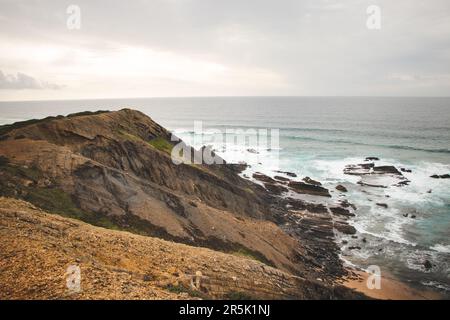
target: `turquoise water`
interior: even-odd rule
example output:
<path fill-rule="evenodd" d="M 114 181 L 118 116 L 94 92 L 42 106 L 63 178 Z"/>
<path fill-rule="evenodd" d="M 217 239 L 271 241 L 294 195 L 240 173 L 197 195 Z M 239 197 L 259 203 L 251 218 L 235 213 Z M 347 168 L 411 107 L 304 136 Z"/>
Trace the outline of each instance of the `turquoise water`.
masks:
<path fill-rule="evenodd" d="M 218 98 L 171 98 L 71 101 L 27 102 L 0 102 L 0 123 L 8 123 L 21 120 L 88 110 L 108 109 L 113 110 L 126 107 L 139 109 L 190 143 L 201 135 L 194 135 L 194 121 L 201 121 L 206 132 L 203 136 L 228 161 L 249 161 L 251 157 L 256 157 L 256 161 L 248 173 L 260 171 L 273 176 L 276 168 L 297 173 L 300 177 L 307 176 L 322 182 L 333 191 L 336 184 L 344 184 L 350 191 L 344 196 L 357 207 L 356 216 L 352 223 L 358 231 L 358 239 L 344 238 L 351 245 L 361 246 L 361 250 L 349 250 L 343 245 L 343 259 L 364 268 L 372 264 L 380 265 L 382 269 L 414 284 L 450 290 L 450 179 L 431 179 L 429 175 L 450 173 L 450 98 L 380 98 L 358 97 L 341 98 L 286 97 Z M 412 182 L 406 187 L 374 188 L 363 188 L 356 183 L 360 178 L 343 174 L 344 165 L 361 163 L 367 155 L 381 158 L 380 164 L 388 164 L 411 169 L 412 173 L 403 173 Z M 214 140 L 212 129 L 239 129 L 279 129 L 279 147 L 268 150 L 257 145 L 223 145 Z M 422 264 L 427 259 L 435 266 L 427 271 Z M 386 209 L 377 207 L 376 202 L 386 203 L 390 206 Z M 332 201 L 341 199 L 342 195 L 334 192 Z M 416 219 L 404 218 L 405 213 L 415 215 Z M 256 149 L 258 154 L 251 153 L 246 149 Z M 363 244 L 361 238 L 367 238 Z"/>

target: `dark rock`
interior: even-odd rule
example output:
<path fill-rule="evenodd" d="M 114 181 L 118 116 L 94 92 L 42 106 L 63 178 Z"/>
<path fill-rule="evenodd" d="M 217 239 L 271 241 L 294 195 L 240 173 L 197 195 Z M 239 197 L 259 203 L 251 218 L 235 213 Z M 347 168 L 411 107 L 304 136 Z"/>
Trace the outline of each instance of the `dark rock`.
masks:
<path fill-rule="evenodd" d="M 266 183 L 276 183 L 276 181 L 270 177 L 264 174 L 257 172 L 252 175 L 253 178 L 259 181 Z"/>
<path fill-rule="evenodd" d="M 390 174 L 401 175 L 401 172 L 394 166 L 377 166 L 373 168 L 374 173 L 383 174 Z"/>
<path fill-rule="evenodd" d="M 428 193 L 432 193 L 432 189 L 430 189 L 426 192 Z"/>
<path fill-rule="evenodd" d="M 405 217 L 409 217 L 407 216 L 410 214 L 406 213 L 402 215 Z"/>
<path fill-rule="evenodd" d="M 343 233 L 348 235 L 352 235 L 356 234 L 357 231 L 356 230 L 354 227 L 345 223 L 340 223 L 338 222 L 334 224 L 335 229 Z"/>
<path fill-rule="evenodd" d="M 303 178 L 302 180 L 307 183 L 310 184 L 318 186 L 319 186 L 323 185 L 318 181 L 314 180 L 307 176 L 308 177 Z"/>
<path fill-rule="evenodd" d="M 352 246 L 347 249 L 352 250 L 359 250 L 362 248 L 358 246 Z"/>
<path fill-rule="evenodd" d="M 371 173 L 371 169 L 374 167 L 374 163 L 362 163 L 364 164 L 349 165 L 345 166 L 344 170 L 344 174 L 353 175 L 362 175 L 369 174 Z"/>
<path fill-rule="evenodd" d="M 288 192 L 288 188 L 285 187 L 279 184 L 275 183 L 264 183 L 265 188 L 270 192 L 276 195 L 280 195 L 285 192 Z"/>
<path fill-rule="evenodd" d="M 348 201 L 346 198 L 345 200 L 341 200 L 340 203 L 343 208 L 347 208 L 350 207 L 354 210 L 356 210 L 356 206 L 353 204 L 349 202 Z"/>
<path fill-rule="evenodd" d="M 366 156 L 365 161 L 376 161 L 381 160 L 377 157 L 367 157 Z"/>
<path fill-rule="evenodd" d="M 279 170 L 275 171 L 275 172 L 284 174 L 291 177 L 297 177 L 297 174 L 291 172 L 285 171 L 280 171 Z"/>
<path fill-rule="evenodd" d="M 416 215 L 411 215 L 411 218 L 414 219 L 416 218 Z"/>
<path fill-rule="evenodd" d="M 400 169 L 402 173 L 403 172 L 411 173 L 413 171 L 410 169 L 402 168 Z"/>
<path fill-rule="evenodd" d="M 376 203 L 376 205 L 377 205 L 384 208 L 388 208 L 388 205 L 385 203 Z"/>
<path fill-rule="evenodd" d="M 303 201 L 303 200 L 291 198 L 287 198 L 287 204 L 292 208 L 290 209 L 299 211 L 302 210 L 306 210 L 313 213 L 328 213 L 327 207 L 324 205 L 320 203 L 311 203 Z"/>
<path fill-rule="evenodd" d="M 303 194 L 315 195 L 320 196 L 331 197 L 329 190 L 323 187 L 304 183 L 295 181 L 290 181 L 288 185 L 292 190 L 298 193 Z"/>
<path fill-rule="evenodd" d="M 342 185 L 337 185 L 336 188 L 337 190 L 342 192 L 346 192 L 348 191 L 346 187 Z"/>
<path fill-rule="evenodd" d="M 441 179 L 448 179 L 450 178 L 450 174 L 446 174 L 440 175 L 435 174 L 429 177 L 432 177 L 430 178 Z"/>
<path fill-rule="evenodd" d="M 367 241 L 365 237 L 364 239 L 363 237 L 362 242 L 366 243 Z"/>
<path fill-rule="evenodd" d="M 274 179 L 285 182 L 291 181 L 290 179 L 285 177 L 279 176 L 274 176 Z"/>
<path fill-rule="evenodd" d="M 431 262 L 429 260 L 425 260 L 423 264 L 426 270 L 430 270 L 433 266 Z"/>
<path fill-rule="evenodd" d="M 246 150 L 250 153 L 256 154 L 259 154 L 259 152 L 254 149 L 250 148 Z"/>
<path fill-rule="evenodd" d="M 405 180 L 401 181 L 394 185 L 400 187 L 408 185 L 410 182 L 409 180 Z"/>

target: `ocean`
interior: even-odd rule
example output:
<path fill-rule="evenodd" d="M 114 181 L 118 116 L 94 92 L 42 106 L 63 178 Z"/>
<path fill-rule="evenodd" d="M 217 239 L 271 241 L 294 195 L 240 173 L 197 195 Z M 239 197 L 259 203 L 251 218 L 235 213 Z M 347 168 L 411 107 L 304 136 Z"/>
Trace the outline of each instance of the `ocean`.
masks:
<path fill-rule="evenodd" d="M 414 286 L 439 290 L 450 297 L 450 179 L 432 179 L 431 174 L 450 174 L 450 98 L 386 97 L 207 97 L 203 98 L 162 98 L 95 100 L 10 102 L 0 102 L 0 124 L 30 119 L 89 110 L 116 110 L 126 107 L 140 110 L 187 142 L 200 148 L 198 132 L 194 132 L 194 121 L 201 121 L 204 130 L 201 137 L 218 136 L 217 130 L 238 129 L 279 129 L 279 143 L 276 148 L 264 148 L 250 143 L 224 146 L 213 138 L 207 141 L 228 162 L 246 161 L 257 153 L 257 160 L 244 174 L 248 177 L 257 170 L 273 177 L 276 169 L 293 172 L 300 177 L 308 176 L 321 182 L 332 191 L 337 184 L 343 184 L 349 191 L 344 195 L 334 191 L 332 201 L 346 199 L 356 206 L 356 216 L 350 222 L 358 231 L 357 238 L 338 235 L 338 243 L 342 243 L 342 259 L 347 263 L 364 269 L 371 265 L 378 265 L 384 271 Z M 359 177 L 343 174 L 345 165 L 363 163 L 368 156 L 380 158 L 376 165 L 392 165 L 412 171 L 402 173 L 410 182 L 408 186 L 383 188 L 363 187 L 357 184 Z M 427 269 L 424 265 L 424 261 L 429 261 L 433 267 Z M 387 203 L 387 208 L 381 207 L 375 203 Z"/>

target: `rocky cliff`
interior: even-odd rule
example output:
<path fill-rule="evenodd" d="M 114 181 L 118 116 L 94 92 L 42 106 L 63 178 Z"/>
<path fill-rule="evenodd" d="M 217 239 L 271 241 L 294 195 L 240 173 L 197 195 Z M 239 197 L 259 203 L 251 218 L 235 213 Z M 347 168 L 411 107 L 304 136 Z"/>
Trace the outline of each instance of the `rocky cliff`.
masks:
<path fill-rule="evenodd" d="M 170 153 L 174 145 L 169 132 L 140 112 L 128 109 L 114 112 L 83 113 L 28 121 L 0 127 L 0 195 L 25 200 L 47 211 L 111 229 L 125 230 L 134 233 L 246 256 L 305 279 L 314 280 L 318 278 L 328 286 L 333 286 L 334 276 L 344 273 L 337 255 L 337 248 L 333 241 L 334 224 L 328 211 L 288 214 L 287 206 L 305 209 L 303 204 L 292 199 L 284 200 L 274 197 L 264 188 L 240 177 L 236 165 L 223 165 L 173 164 Z M 193 151 L 194 158 L 198 151 Z"/>

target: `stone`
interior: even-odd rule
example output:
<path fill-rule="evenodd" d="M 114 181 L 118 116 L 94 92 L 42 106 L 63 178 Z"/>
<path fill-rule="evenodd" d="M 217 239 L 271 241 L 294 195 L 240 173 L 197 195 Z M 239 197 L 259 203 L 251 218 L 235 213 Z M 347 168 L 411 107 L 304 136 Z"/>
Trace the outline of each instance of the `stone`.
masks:
<path fill-rule="evenodd" d="M 306 182 L 306 183 L 318 186 L 319 186 L 323 185 L 318 181 L 314 180 L 307 176 L 308 177 L 303 178 L 302 181 Z"/>
<path fill-rule="evenodd" d="M 306 194 L 320 196 L 331 197 L 329 190 L 323 187 L 304 183 L 303 182 L 291 181 L 288 185 L 292 190 L 298 193 L 302 194 Z"/>
<path fill-rule="evenodd" d="M 342 185 L 337 185 L 335 188 L 339 191 L 343 192 L 347 192 L 348 191 L 346 187 Z"/>
<path fill-rule="evenodd" d="M 384 208 L 388 208 L 388 205 L 385 203 L 376 203 L 376 205 Z"/>

